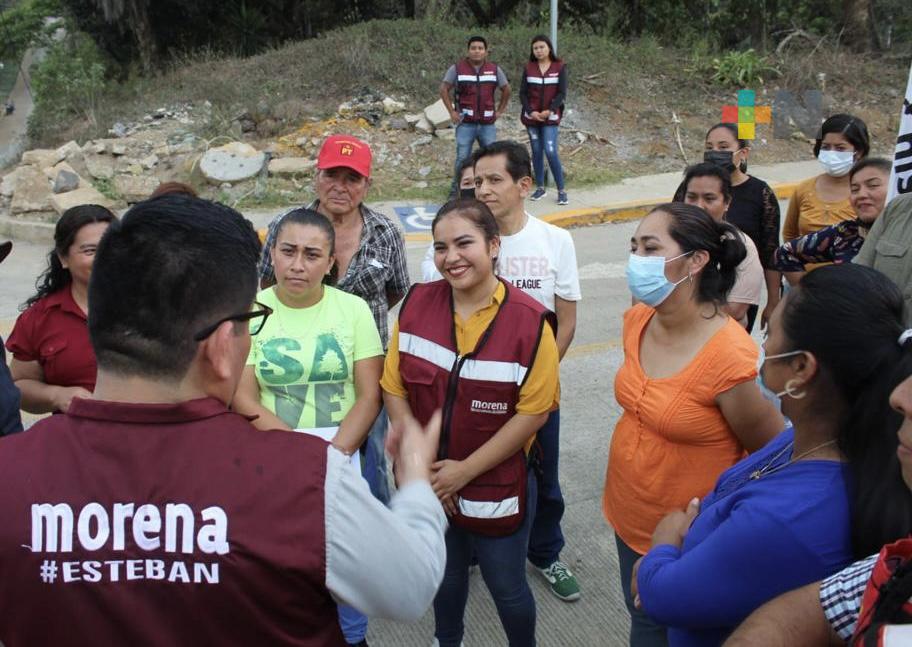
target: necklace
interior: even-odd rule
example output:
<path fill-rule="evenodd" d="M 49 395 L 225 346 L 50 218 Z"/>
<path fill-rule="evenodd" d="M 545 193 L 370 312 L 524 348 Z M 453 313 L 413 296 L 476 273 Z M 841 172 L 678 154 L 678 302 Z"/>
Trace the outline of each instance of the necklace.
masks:
<path fill-rule="evenodd" d="M 776 454 L 767 464 L 751 473 L 749 477 L 750 480 L 755 480 L 781 470 L 807 456 L 825 447 L 835 444 L 836 440 L 834 439 L 821 444 L 797 456 L 792 458 L 788 462 L 778 465 L 774 465 L 781 456 L 794 447 L 794 442 L 790 443 Z"/>

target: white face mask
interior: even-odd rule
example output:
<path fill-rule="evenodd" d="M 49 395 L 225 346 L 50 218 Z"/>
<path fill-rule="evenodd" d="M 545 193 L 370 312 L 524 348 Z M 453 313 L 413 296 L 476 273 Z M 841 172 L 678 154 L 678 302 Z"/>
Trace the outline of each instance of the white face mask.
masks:
<path fill-rule="evenodd" d="M 854 151 L 830 151 L 820 150 L 818 156 L 818 160 L 828 175 L 835 177 L 841 177 L 846 175 L 851 169 L 854 163 Z"/>

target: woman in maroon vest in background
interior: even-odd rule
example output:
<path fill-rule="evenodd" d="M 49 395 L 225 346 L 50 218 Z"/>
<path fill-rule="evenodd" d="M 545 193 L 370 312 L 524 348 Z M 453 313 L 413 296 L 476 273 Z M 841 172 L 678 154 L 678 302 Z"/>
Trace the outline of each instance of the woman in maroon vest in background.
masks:
<path fill-rule="evenodd" d="M 433 223 L 435 263 L 444 280 L 414 286 L 405 300 L 390 341 L 381 387 L 394 428 L 412 417 L 427 421 L 436 410 L 443 410 L 443 424 L 437 462 L 433 465 L 432 485 L 449 516 L 450 527 L 446 534 L 447 564 L 443 581 L 434 601 L 436 645 L 459 646 L 464 634 L 463 616 L 468 594 L 468 567 L 474 553 L 493 599 L 510 645 L 526 647 L 535 645 L 535 604 L 525 576 L 525 558 L 535 503 L 535 480 L 526 465 L 535 434 L 558 401 L 558 354 L 553 331 L 553 316 L 536 301 L 497 277 L 494 269 L 500 245 L 496 220 L 486 205 L 470 198 L 444 204 Z"/>
<path fill-rule="evenodd" d="M 521 121 L 527 128 L 530 140 L 534 173 L 537 188 L 529 199 L 538 200 L 546 195 L 544 184 L 544 158 L 546 155 L 558 192 L 558 205 L 568 204 L 568 198 L 565 188 L 562 168 L 558 153 L 558 128 L 562 117 L 567 88 L 567 71 L 561 59 L 557 58 L 550 39 L 544 35 L 537 35 L 532 39 L 529 61 L 523 70 L 520 91 L 520 98 L 522 105 Z"/>

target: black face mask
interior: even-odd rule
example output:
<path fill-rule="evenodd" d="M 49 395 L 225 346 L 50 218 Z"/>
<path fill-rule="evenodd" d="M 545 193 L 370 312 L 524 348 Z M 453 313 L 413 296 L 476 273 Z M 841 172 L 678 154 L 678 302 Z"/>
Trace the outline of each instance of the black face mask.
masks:
<path fill-rule="evenodd" d="M 704 162 L 712 163 L 730 173 L 731 173 L 735 170 L 735 166 L 733 162 L 733 155 L 732 151 L 720 151 L 708 150 L 704 152 Z"/>
<path fill-rule="evenodd" d="M 459 197 L 463 199 L 475 199 L 475 188 L 461 188 L 459 191 Z"/>

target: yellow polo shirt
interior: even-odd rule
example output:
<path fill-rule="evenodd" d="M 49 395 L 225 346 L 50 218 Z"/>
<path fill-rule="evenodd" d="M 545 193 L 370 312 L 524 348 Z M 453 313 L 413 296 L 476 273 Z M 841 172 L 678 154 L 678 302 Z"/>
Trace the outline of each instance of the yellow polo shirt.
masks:
<path fill-rule="evenodd" d="M 529 415 L 535 415 L 551 411 L 559 405 L 559 356 L 553 331 L 549 325 L 543 327 L 542 337 L 532 367 L 520 391 L 516 412 Z M 454 313 L 457 350 L 460 355 L 470 352 L 474 349 L 478 341 L 493 319 L 506 293 L 503 283 L 499 283 L 489 304 L 472 315 L 468 320 L 464 321 L 458 314 Z M 396 322 L 390 336 L 383 374 L 380 384 L 384 391 L 400 397 L 407 398 L 408 393 L 402 381 L 399 369 L 398 322 Z"/>

